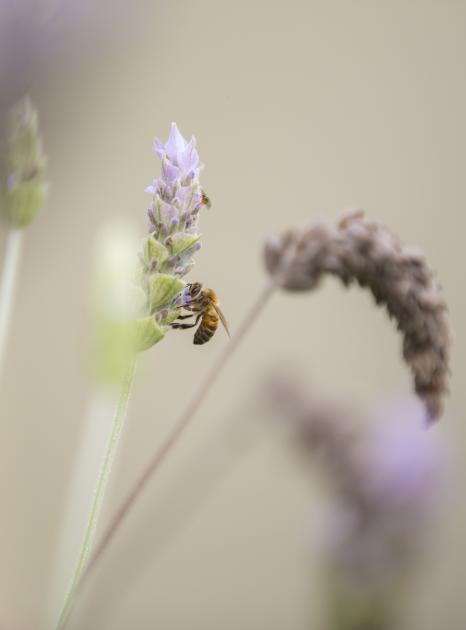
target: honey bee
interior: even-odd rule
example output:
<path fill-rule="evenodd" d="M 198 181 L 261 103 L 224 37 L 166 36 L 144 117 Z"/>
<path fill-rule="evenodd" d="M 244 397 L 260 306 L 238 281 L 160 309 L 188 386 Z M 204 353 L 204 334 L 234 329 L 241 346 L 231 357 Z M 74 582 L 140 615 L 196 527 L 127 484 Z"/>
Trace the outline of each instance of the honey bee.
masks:
<path fill-rule="evenodd" d="M 212 289 L 206 288 L 200 283 L 187 284 L 187 290 L 190 300 L 183 308 L 192 312 L 188 315 L 180 315 L 177 320 L 172 323 L 171 327 L 175 329 L 184 329 L 193 328 L 199 325 L 194 335 L 193 343 L 197 345 L 203 344 L 209 341 L 215 333 L 218 327 L 219 321 L 222 323 L 228 335 L 229 335 L 228 325 L 222 311 L 220 310 L 218 297 Z M 192 317 L 195 317 L 195 323 L 180 323 L 180 320 L 184 320 Z"/>

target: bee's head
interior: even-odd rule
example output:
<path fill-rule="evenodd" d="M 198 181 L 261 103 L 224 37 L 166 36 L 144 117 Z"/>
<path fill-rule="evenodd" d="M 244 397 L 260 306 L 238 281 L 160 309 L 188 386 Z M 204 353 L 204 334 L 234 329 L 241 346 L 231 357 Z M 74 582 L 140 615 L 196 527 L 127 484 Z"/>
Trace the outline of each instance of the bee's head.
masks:
<path fill-rule="evenodd" d="M 198 282 L 194 283 L 192 283 L 187 285 L 188 292 L 192 300 L 193 300 L 199 297 L 201 293 L 202 289 L 202 284 Z"/>

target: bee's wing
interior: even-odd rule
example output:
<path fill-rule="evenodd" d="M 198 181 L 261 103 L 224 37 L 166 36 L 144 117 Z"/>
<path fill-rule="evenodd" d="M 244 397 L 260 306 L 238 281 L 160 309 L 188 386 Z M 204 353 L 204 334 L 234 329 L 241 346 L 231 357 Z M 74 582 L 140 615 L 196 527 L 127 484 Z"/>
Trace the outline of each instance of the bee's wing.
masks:
<path fill-rule="evenodd" d="M 226 331 L 228 335 L 229 337 L 230 335 L 230 333 L 226 319 L 223 313 L 219 307 L 218 305 L 214 305 L 214 307 Z"/>

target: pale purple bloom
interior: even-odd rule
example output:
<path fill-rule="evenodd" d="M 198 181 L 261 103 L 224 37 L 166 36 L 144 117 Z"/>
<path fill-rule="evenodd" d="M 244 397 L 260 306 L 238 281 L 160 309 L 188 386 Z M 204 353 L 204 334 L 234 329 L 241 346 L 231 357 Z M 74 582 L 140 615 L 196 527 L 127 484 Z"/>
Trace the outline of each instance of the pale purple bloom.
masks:
<path fill-rule="evenodd" d="M 378 415 L 363 422 L 354 416 L 350 406 L 346 409 L 323 405 L 289 377 L 279 376 L 271 379 L 267 389 L 271 410 L 284 416 L 295 430 L 296 444 L 310 462 L 319 464 L 333 491 L 324 518 L 317 513 L 321 526 L 318 539 L 328 596 L 329 627 L 351 630 L 387 630 L 397 609 L 397 596 L 428 541 L 427 534 L 434 523 L 443 483 L 442 474 L 444 464 L 443 449 L 435 432 L 425 430 L 424 411 L 418 401 L 404 401 L 396 405 L 384 405 Z"/>
<path fill-rule="evenodd" d="M 195 147 L 197 145 L 193 136 L 188 143 L 184 138 L 178 129 L 176 123 L 172 123 L 168 141 L 164 144 L 157 137 L 154 141 L 154 150 L 159 157 L 163 160 L 165 159 L 171 167 L 178 167 L 185 178 L 192 170 L 196 178 L 199 174 L 200 168 L 199 161 L 199 157 Z"/>
<path fill-rule="evenodd" d="M 371 470 L 368 488 L 379 500 L 393 507 L 409 506 L 412 511 L 414 502 L 419 506 L 429 500 L 438 478 L 439 456 L 432 433 L 424 431 L 420 407 L 415 400 L 383 409 L 377 419 L 372 438 L 371 456 L 368 464 Z"/>
<path fill-rule="evenodd" d="M 354 452 L 348 477 L 353 480 L 335 504 L 326 527 L 326 535 L 337 568 L 353 580 L 376 588 L 402 576 L 408 563 L 412 561 L 427 525 L 432 518 L 434 505 L 438 497 L 441 462 L 440 449 L 430 432 L 424 431 L 422 409 L 414 402 L 384 409 L 377 419 L 365 445 Z"/>

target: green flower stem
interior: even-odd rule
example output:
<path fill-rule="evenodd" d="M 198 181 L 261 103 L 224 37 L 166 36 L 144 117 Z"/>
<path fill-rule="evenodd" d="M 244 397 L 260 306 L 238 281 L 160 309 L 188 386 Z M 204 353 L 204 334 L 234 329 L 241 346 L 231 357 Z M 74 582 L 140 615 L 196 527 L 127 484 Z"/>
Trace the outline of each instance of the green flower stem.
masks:
<path fill-rule="evenodd" d="M 63 602 L 63 587 L 67 588 L 70 577 L 70 566 L 76 563 L 83 537 L 84 527 L 91 509 L 97 479 L 102 466 L 103 457 L 113 424 L 116 406 L 119 398 L 120 389 L 116 383 L 101 383 L 92 389 L 80 426 L 80 431 L 76 445 L 76 456 L 73 463 L 73 469 L 67 486 L 66 499 L 56 540 L 50 589 L 50 596 L 48 612 L 48 627 L 55 627 Z"/>
<path fill-rule="evenodd" d="M 129 367 L 122 383 L 122 387 L 113 422 L 110 437 L 107 445 L 99 475 L 78 559 L 57 625 L 57 630 L 61 630 L 65 627 L 75 594 L 91 551 L 106 489 L 127 412 L 129 400 L 134 378 L 135 368 L 135 359 Z"/>
<path fill-rule="evenodd" d="M 13 307 L 14 296 L 23 239 L 23 234 L 21 229 L 10 227 L 7 236 L 3 270 L 0 279 L 0 377 L 1 377 L 11 318 Z"/>
<path fill-rule="evenodd" d="M 74 599 L 85 584 L 133 506 L 153 476 L 158 470 L 168 455 L 176 445 L 184 432 L 192 421 L 197 411 L 213 387 L 219 376 L 240 343 L 260 315 L 276 287 L 276 281 L 271 279 L 258 294 L 250 308 L 244 317 L 235 334 L 206 374 L 193 396 L 179 416 L 172 429 L 161 446 L 155 453 L 116 512 L 98 544 L 95 548 L 72 594 Z M 59 626 L 59 630 L 63 630 L 65 624 Z"/>

